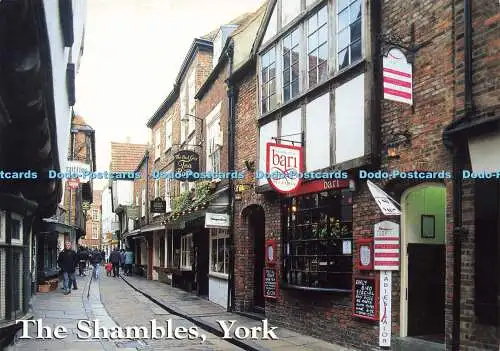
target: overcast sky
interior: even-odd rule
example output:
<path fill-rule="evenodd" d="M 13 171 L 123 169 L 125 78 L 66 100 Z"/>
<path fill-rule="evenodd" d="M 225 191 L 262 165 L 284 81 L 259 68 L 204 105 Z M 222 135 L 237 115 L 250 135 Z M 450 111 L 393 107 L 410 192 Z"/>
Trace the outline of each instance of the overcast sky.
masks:
<path fill-rule="evenodd" d="M 148 143 L 148 130 L 145 124 L 171 90 L 176 76 L 193 39 L 208 33 L 243 13 L 256 10 L 264 0 L 88 0 L 84 51 L 76 83 L 77 100 L 74 111 L 83 117 L 96 131 L 96 145 L 97 171 L 108 171 L 110 159 L 110 141 L 125 142 L 129 136 L 131 143 Z"/>

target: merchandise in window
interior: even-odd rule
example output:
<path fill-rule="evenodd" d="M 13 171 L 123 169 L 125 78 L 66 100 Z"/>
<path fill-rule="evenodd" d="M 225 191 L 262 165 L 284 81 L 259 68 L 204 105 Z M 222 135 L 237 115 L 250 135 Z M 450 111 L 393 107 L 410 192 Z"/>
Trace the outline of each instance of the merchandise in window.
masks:
<path fill-rule="evenodd" d="M 362 5 L 361 0 L 340 0 L 337 5 L 337 55 L 338 69 L 342 69 L 346 67 L 360 59 L 362 55 L 361 41 L 362 23 L 361 19 L 362 13 Z"/>
<path fill-rule="evenodd" d="M 298 95 L 299 91 L 299 54 L 300 50 L 299 46 L 300 38 L 300 30 L 298 28 L 294 30 L 283 39 L 283 99 L 285 103 L 294 97 Z"/>
<path fill-rule="evenodd" d="M 11 213 L 10 227 L 11 229 L 11 240 L 13 244 L 21 244 L 23 243 L 22 236 L 23 229 L 22 222 L 22 217 L 16 214 Z"/>
<path fill-rule="evenodd" d="M 327 6 L 324 6 L 307 20 L 307 47 L 308 57 L 307 61 L 308 65 L 308 75 L 309 87 L 313 87 L 326 79 L 328 75 L 328 15 Z"/>
<path fill-rule="evenodd" d="M 184 235 L 181 239 L 181 268 L 186 270 L 190 270 L 192 269 L 191 262 L 192 240 L 192 234 Z"/>
<path fill-rule="evenodd" d="M 284 241 L 283 245 L 284 269 L 284 274 L 283 278 L 287 285 L 302 288 L 322 289 L 332 291 L 350 291 L 352 280 L 352 196 L 349 190 L 335 190 L 302 196 L 285 200 L 283 205 Z"/>
<path fill-rule="evenodd" d="M 227 230 L 219 229 L 221 230 L 215 230 L 213 229 L 211 233 L 211 240 L 210 244 L 211 248 L 210 261 L 210 272 L 217 273 L 228 274 L 228 262 L 229 254 L 228 249 L 226 246 L 226 239 L 228 238 L 228 234 Z"/>
<path fill-rule="evenodd" d="M 261 101 L 262 113 L 265 113 L 274 109 L 277 105 L 276 82 L 276 49 L 277 48 L 273 47 L 261 56 Z"/>

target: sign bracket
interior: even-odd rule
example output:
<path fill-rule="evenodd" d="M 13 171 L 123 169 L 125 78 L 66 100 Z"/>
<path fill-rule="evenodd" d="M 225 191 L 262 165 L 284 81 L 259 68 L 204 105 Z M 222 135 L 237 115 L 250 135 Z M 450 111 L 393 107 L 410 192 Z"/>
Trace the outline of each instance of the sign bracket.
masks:
<path fill-rule="evenodd" d="M 304 132 L 299 132 L 301 133 L 295 133 L 291 134 L 283 135 L 280 137 L 272 137 L 271 139 L 275 140 L 276 142 L 279 141 L 291 142 L 293 147 L 296 143 L 297 144 L 301 146 L 304 146 L 305 142 L 305 137 Z M 298 141 L 287 139 L 281 138 L 284 137 L 296 136 L 297 135 L 301 135 L 301 140 L 300 142 Z"/>

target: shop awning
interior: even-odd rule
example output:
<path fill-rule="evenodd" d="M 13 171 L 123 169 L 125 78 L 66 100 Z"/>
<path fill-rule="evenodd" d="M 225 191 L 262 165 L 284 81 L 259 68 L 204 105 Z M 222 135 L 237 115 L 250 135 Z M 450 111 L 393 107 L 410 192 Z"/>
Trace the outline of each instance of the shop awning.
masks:
<path fill-rule="evenodd" d="M 156 223 L 154 224 L 150 224 L 140 228 L 140 232 L 142 233 L 154 231 L 160 230 L 164 230 L 166 226 L 160 223 Z"/>
<path fill-rule="evenodd" d="M 140 228 L 139 228 L 137 229 L 136 229 L 126 233 L 123 235 L 123 239 L 131 238 L 132 237 L 140 234 Z"/>

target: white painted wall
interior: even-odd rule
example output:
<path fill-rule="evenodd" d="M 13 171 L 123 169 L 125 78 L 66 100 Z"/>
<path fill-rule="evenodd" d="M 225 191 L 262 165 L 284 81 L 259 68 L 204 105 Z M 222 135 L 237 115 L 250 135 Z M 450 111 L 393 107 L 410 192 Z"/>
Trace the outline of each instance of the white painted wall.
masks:
<path fill-rule="evenodd" d="M 259 144 L 259 160 L 258 169 L 262 172 L 266 172 L 266 143 L 275 141 L 271 138 L 277 136 L 277 122 L 276 120 L 262 126 L 260 129 Z M 259 185 L 267 184 L 267 179 L 262 178 L 257 181 Z"/>
<path fill-rule="evenodd" d="M 222 279 L 217 277 L 209 276 L 209 300 L 224 307 L 227 307 L 227 298 L 228 282 L 226 279 Z"/>
<path fill-rule="evenodd" d="M 312 171 L 324 168 L 330 166 L 330 94 L 327 92 L 306 105 L 306 148 L 306 171 Z"/>
<path fill-rule="evenodd" d="M 66 71 L 68 62 L 76 63 L 79 58 L 83 35 L 86 16 L 86 0 L 73 0 L 73 9 L 74 41 L 71 58 L 69 56 L 70 49 L 64 46 L 62 31 L 59 19 L 59 2 L 55 0 L 43 0 L 44 10 L 46 18 L 50 49 L 52 70 L 52 79 L 54 94 L 55 113 L 57 133 L 57 141 L 59 156 L 60 169 L 66 169 L 68 154 L 68 149 L 70 136 L 71 114 L 71 108 L 68 103 L 68 96 L 66 88 Z"/>

